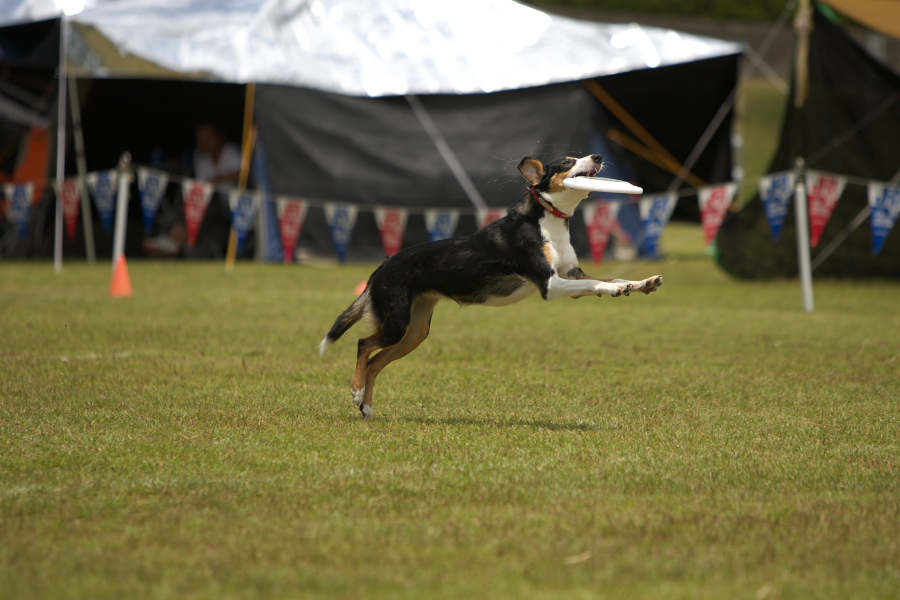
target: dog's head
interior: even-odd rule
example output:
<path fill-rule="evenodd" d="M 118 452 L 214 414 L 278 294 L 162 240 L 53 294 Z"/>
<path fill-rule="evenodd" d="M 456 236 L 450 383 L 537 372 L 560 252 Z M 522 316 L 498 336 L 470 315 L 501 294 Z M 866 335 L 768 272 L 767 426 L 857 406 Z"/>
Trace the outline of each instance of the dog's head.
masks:
<path fill-rule="evenodd" d="M 583 176 L 594 176 L 603 168 L 602 155 L 594 154 L 580 158 L 564 157 L 555 160 L 545 165 L 538 159 L 531 157 L 524 157 L 518 166 L 518 170 L 531 186 L 542 192 L 551 194 L 565 191 L 563 184 L 565 178 Z"/>

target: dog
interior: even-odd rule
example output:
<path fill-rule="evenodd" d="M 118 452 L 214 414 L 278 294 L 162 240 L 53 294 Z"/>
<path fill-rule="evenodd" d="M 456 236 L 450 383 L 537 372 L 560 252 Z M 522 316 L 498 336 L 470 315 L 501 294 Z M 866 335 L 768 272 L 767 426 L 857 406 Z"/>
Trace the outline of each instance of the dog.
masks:
<path fill-rule="evenodd" d="M 390 363 L 407 355 L 420 345 L 429 334 L 433 311 L 440 300 L 450 299 L 462 305 L 507 306 L 538 293 L 546 300 L 592 296 L 628 296 L 633 290 L 649 294 L 661 286 L 663 277 L 655 276 L 639 281 L 591 279 L 581 268 L 570 241 L 568 220 L 587 193 L 566 188 L 563 183 L 567 177 L 595 176 L 603 167 L 602 156 L 594 154 L 580 158 L 564 157 L 545 164 L 533 157 L 524 157 L 518 165 L 518 170 L 528 183 L 529 190 L 508 210 L 508 214 L 467 237 L 427 242 L 407 248 L 389 258 L 373 272 L 364 291 L 337 319 L 319 346 L 321 355 L 354 324 L 364 318 L 373 325 L 374 334 L 358 340 L 356 371 L 351 384 L 351 394 L 364 419 L 373 416 L 373 392 L 377 376 Z"/>

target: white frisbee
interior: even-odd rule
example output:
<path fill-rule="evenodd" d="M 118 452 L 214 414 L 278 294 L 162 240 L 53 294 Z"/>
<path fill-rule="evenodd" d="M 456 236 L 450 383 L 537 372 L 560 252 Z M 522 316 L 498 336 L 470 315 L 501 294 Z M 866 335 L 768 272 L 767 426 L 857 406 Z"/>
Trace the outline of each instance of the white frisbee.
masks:
<path fill-rule="evenodd" d="M 599 177 L 591 177 L 579 176 L 577 177 L 571 177 L 563 180 L 563 185 L 571 189 L 590 191 L 613 193 L 636 194 L 643 194 L 643 189 L 626 181 Z"/>

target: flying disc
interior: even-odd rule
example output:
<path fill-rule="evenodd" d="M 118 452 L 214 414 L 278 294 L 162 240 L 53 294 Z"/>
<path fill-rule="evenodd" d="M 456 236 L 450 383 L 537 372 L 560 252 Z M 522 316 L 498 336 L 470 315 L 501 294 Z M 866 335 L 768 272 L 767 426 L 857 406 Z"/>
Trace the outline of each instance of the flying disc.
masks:
<path fill-rule="evenodd" d="M 571 177 L 564 180 L 563 185 L 571 189 L 590 191 L 613 193 L 638 194 L 643 194 L 643 189 L 626 181 L 607 178 L 578 176 L 580 177 Z"/>

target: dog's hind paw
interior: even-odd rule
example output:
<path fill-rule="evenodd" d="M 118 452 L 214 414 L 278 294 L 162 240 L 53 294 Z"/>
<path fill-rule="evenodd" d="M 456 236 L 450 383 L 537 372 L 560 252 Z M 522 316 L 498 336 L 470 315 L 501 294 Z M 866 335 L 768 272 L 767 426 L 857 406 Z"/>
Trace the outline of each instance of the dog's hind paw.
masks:
<path fill-rule="evenodd" d="M 360 410 L 362 419 L 367 419 L 373 416 L 374 412 L 371 406 L 362 404 L 360 407 Z"/>
<path fill-rule="evenodd" d="M 351 395 L 354 402 L 357 406 L 361 406 L 363 402 L 365 393 L 365 387 L 356 390 L 351 387 Z"/>
<path fill-rule="evenodd" d="M 612 297 L 629 296 L 633 288 L 632 283 L 624 280 L 619 280 L 606 283 L 601 282 L 602 286 L 598 285 L 596 289 L 598 297 L 603 293 L 607 293 Z"/>

